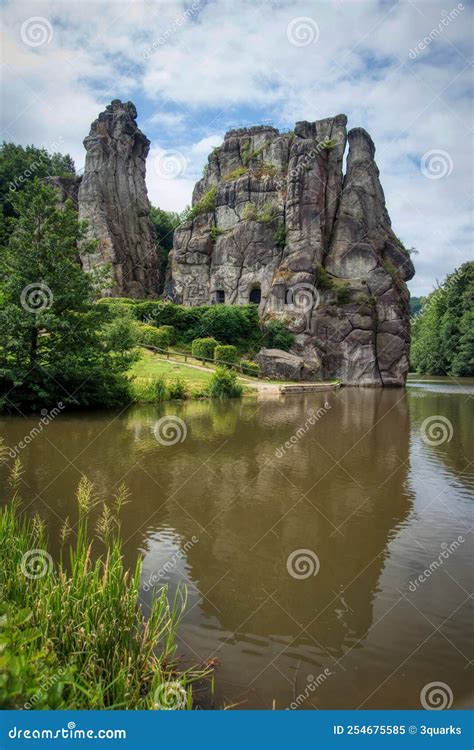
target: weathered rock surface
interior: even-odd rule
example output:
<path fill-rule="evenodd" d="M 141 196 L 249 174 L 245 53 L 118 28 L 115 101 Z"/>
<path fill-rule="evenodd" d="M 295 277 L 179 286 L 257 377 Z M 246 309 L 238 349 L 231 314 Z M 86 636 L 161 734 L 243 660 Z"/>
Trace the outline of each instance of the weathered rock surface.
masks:
<path fill-rule="evenodd" d="M 264 126 L 227 132 L 223 145 L 209 156 L 206 176 L 196 184 L 193 196 L 193 217 L 176 230 L 170 259 L 166 296 L 186 305 L 220 302 L 235 304 L 258 302 L 262 320 L 281 319 L 296 335 L 293 354 L 308 364 L 306 369 L 294 366 L 301 373 L 311 372 L 311 378 L 338 378 L 347 385 L 404 385 L 408 368 L 409 334 L 409 297 L 405 282 L 415 273 L 409 255 L 392 230 L 374 157 L 375 147 L 368 133 L 358 127 L 347 134 L 345 114 L 315 122 L 298 122 L 293 133 L 280 134 L 276 129 Z M 262 350 L 260 360 L 268 372 L 285 371 L 286 366 L 279 355 Z M 208 212 L 200 209 L 201 198 L 207 203 L 215 190 L 214 208 Z M 346 176 L 341 169 L 347 140 L 349 144 Z"/>
<path fill-rule="evenodd" d="M 262 375 L 269 378 L 276 379 L 296 381 L 312 381 L 317 379 L 320 369 L 320 362 L 316 359 L 311 360 L 279 349 L 270 349 L 262 348 L 255 358 L 256 362 L 260 365 Z"/>
<path fill-rule="evenodd" d="M 113 295 L 135 297 L 157 296 L 159 271 L 159 261 L 152 227 L 149 217 L 150 208 L 145 182 L 145 162 L 151 143 L 136 125 L 137 112 L 133 104 L 114 100 L 98 117 L 92 124 L 90 132 L 83 142 L 86 149 L 85 171 L 80 184 L 78 196 L 79 216 L 89 222 L 89 237 L 98 240 L 97 253 L 81 257 L 85 270 L 96 265 L 111 264 L 114 280 Z"/>

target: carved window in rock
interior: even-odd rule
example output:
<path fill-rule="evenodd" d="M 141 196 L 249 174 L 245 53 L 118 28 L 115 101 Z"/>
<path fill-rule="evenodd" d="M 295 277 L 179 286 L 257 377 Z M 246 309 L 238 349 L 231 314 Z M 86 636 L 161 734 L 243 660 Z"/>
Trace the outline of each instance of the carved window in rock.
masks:
<path fill-rule="evenodd" d="M 216 303 L 219 304 L 224 304 L 225 302 L 225 291 L 223 290 L 216 290 Z"/>
<path fill-rule="evenodd" d="M 260 304 L 261 300 L 261 290 L 260 286 L 255 286 L 255 287 L 251 289 L 249 296 L 249 302 L 252 303 L 256 304 Z"/>

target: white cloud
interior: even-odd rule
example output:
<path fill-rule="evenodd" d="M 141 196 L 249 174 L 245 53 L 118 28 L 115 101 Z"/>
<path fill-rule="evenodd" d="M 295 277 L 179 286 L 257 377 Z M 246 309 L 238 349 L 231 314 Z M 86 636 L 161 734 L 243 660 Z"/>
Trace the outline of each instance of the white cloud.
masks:
<path fill-rule="evenodd" d="M 441 278 L 466 259 L 470 251 L 466 229 L 469 222 L 468 192 L 472 183 L 469 100 L 467 94 L 470 69 L 467 53 L 472 9 L 467 6 L 445 25 L 442 21 L 458 4 L 448 5 L 442 0 L 381 1 L 371 0 L 319 2 L 312 0 L 269 0 L 260 4 L 250 0 L 165 1 L 143 0 L 91 0 L 77 4 L 53 0 L 7 2 L 3 10 L 6 66 L 3 77 L 3 138 L 22 143 L 48 144 L 61 138 L 61 150 L 70 152 L 80 167 L 83 161 L 82 141 L 96 116 L 112 98 L 130 98 L 137 104 L 141 126 L 152 140 L 147 181 L 153 202 L 167 209 L 181 210 L 190 200 L 193 186 L 212 147 L 222 141 L 222 130 L 230 123 L 269 120 L 290 128 L 297 119 L 316 119 L 346 111 L 350 125 L 367 127 L 377 146 L 376 156 L 394 228 L 406 243 L 419 249 L 415 261 L 419 272 L 410 286 L 415 293 L 428 292 L 436 278 Z M 432 181 L 422 174 L 418 161 L 430 149 L 446 150 L 454 163 L 450 176 Z M 187 169 L 174 180 L 164 180 L 154 169 L 153 160 L 167 149 L 181 150 Z M 46 18 L 53 30 L 53 37 L 40 46 L 28 46 L 21 38 L 22 24 L 33 16 Z M 309 17 L 318 29 L 309 43 L 299 47 L 288 40 L 288 24 L 296 17 Z M 413 60 L 409 52 L 441 25 L 441 30 Z"/>

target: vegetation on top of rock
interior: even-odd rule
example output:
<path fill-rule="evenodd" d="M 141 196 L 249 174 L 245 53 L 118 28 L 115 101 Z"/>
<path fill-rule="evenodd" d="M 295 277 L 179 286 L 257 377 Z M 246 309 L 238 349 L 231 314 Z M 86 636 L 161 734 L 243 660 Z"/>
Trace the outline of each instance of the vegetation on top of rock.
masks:
<path fill-rule="evenodd" d="M 267 162 L 261 162 L 256 165 L 252 170 L 252 175 L 258 178 L 275 176 L 278 172 L 277 167 L 271 163 Z"/>
<path fill-rule="evenodd" d="M 318 289 L 328 290 L 333 288 L 334 284 L 333 278 L 329 274 L 326 268 L 320 264 L 315 267 L 315 284 Z"/>
<path fill-rule="evenodd" d="M 274 241 L 276 246 L 281 249 L 285 247 L 286 241 L 286 230 L 284 222 L 279 222 L 275 230 L 274 237 Z"/>
<path fill-rule="evenodd" d="M 225 182 L 237 179 L 242 176 L 248 173 L 248 168 L 240 166 L 223 176 L 222 179 Z"/>
<path fill-rule="evenodd" d="M 412 319 L 412 332 L 411 365 L 415 371 L 424 374 L 460 376 L 474 376 L 474 262 L 467 262 L 447 277 L 443 284 L 422 300 L 422 310 Z"/>
<path fill-rule="evenodd" d="M 215 225 L 213 225 L 210 230 L 210 237 L 213 243 L 214 242 L 216 241 L 218 237 L 224 233 L 224 230 L 223 230 L 219 228 Z"/>
<path fill-rule="evenodd" d="M 191 220 L 198 216 L 208 213 L 213 212 L 215 208 L 216 194 L 217 190 L 216 186 L 212 186 L 201 198 L 196 204 L 187 211 L 183 217 L 186 220 Z"/>
<path fill-rule="evenodd" d="M 330 150 L 337 146 L 338 144 L 337 140 L 332 139 L 328 136 L 326 136 L 318 145 L 318 147 L 323 149 L 326 150 Z"/>
<path fill-rule="evenodd" d="M 271 223 L 276 219 L 277 213 L 276 208 L 271 201 L 267 201 L 259 208 L 254 202 L 249 202 L 245 205 L 243 213 L 243 219 L 267 223 Z"/>
<path fill-rule="evenodd" d="M 270 145 L 270 141 L 265 141 L 261 146 L 256 149 L 252 150 L 251 145 L 250 141 L 244 145 L 241 150 L 241 158 L 244 165 L 248 165 L 251 161 L 255 159 Z"/>

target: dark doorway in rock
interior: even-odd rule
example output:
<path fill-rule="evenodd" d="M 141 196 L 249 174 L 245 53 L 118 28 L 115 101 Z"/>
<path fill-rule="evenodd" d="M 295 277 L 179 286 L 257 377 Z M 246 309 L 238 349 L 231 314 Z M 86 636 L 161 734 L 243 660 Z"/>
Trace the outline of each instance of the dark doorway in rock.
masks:
<path fill-rule="evenodd" d="M 224 304 L 225 302 L 225 291 L 223 290 L 216 290 L 216 303 L 219 304 Z"/>
<path fill-rule="evenodd" d="M 249 301 L 250 303 L 259 304 L 260 304 L 261 300 L 261 290 L 260 285 L 256 287 L 252 288 L 251 292 L 250 290 Z"/>

